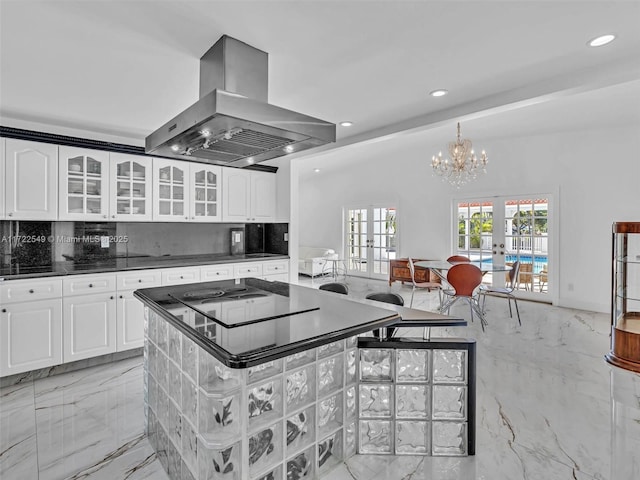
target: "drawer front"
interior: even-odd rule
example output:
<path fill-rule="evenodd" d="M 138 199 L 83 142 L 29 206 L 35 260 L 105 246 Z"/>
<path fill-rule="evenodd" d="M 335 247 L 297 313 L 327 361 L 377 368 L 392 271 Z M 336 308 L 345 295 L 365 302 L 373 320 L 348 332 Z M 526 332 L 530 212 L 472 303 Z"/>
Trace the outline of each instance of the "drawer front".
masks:
<path fill-rule="evenodd" d="M 224 264 L 226 265 L 221 265 L 201 267 L 201 281 L 211 281 L 232 279 L 234 276 L 234 264 Z"/>
<path fill-rule="evenodd" d="M 190 268 L 180 268 L 163 270 L 161 274 L 162 281 L 162 285 L 170 285 L 200 282 L 200 267 L 192 267 Z"/>
<path fill-rule="evenodd" d="M 19 280 L 7 281 L 0 284 L 0 303 L 9 303 L 27 301 L 32 301 L 54 298 L 60 298 L 62 295 L 62 278 L 58 277 L 39 280 Z"/>
<path fill-rule="evenodd" d="M 101 293 L 114 292 L 116 289 L 116 274 L 101 275 L 78 275 L 69 277 L 63 279 L 63 295 L 66 296 L 80 295 Z"/>
<path fill-rule="evenodd" d="M 261 263 L 242 263 L 240 264 L 236 264 L 234 268 L 234 278 L 261 277 L 263 271 Z"/>
<path fill-rule="evenodd" d="M 288 262 L 283 262 L 281 261 L 277 262 L 266 262 L 262 265 L 263 269 L 263 275 L 267 276 L 270 275 L 274 275 L 278 274 L 287 273 L 289 264 Z"/>
<path fill-rule="evenodd" d="M 148 288 L 161 285 L 162 280 L 161 271 L 159 270 L 142 270 L 124 274 L 117 274 L 117 288 L 119 291 L 132 290 L 143 288 Z"/>

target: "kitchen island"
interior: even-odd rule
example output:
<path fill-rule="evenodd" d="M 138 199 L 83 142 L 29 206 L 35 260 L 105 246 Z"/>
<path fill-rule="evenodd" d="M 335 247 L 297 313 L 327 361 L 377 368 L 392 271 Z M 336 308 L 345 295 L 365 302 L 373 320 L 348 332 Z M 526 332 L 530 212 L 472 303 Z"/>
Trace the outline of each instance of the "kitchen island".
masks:
<path fill-rule="evenodd" d="M 418 339 L 376 339 L 357 335 L 390 326 L 402 328 L 403 316 L 409 318 L 409 326 L 465 325 L 462 319 L 373 302 L 357 302 L 332 293 L 299 286 L 250 278 L 136 290 L 135 295 L 149 308 L 145 328 L 145 410 L 147 435 L 170 478 L 221 479 L 286 479 L 318 478 L 355 453 L 433 455 L 474 455 L 475 344 L 473 340 L 453 339 L 426 342 Z"/>

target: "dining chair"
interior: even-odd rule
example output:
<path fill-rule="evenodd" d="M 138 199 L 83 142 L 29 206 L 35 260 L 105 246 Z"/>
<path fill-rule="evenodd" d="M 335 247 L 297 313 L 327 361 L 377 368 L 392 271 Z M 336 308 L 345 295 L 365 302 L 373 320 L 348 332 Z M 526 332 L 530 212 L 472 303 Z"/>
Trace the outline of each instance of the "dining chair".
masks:
<path fill-rule="evenodd" d="M 534 277 L 533 270 L 533 263 L 523 263 L 520 265 L 520 269 L 518 277 L 518 284 L 524 284 L 527 291 L 531 288 L 533 291 L 533 281 Z"/>
<path fill-rule="evenodd" d="M 546 268 L 546 267 L 540 271 L 538 276 L 540 292 L 543 292 L 544 288 L 547 284 L 548 282 L 548 272 Z"/>
<path fill-rule="evenodd" d="M 328 283 L 320 285 L 319 289 L 322 290 L 347 295 L 348 293 L 348 287 L 346 284 L 338 282 L 331 282 L 333 283 Z"/>
<path fill-rule="evenodd" d="M 487 323 L 479 303 L 479 291 L 478 287 L 481 285 L 483 276 L 481 271 L 476 265 L 462 263 L 453 266 L 448 270 L 447 277 L 447 281 L 452 287 L 454 292 L 443 306 L 441 310 L 449 313 L 451 306 L 461 299 L 467 302 L 470 306 L 471 318 L 472 322 L 474 311 L 480 318 L 483 331 Z"/>
<path fill-rule="evenodd" d="M 470 262 L 470 258 L 460 255 L 454 255 L 447 258 L 447 262 L 452 263 Z"/>
<path fill-rule="evenodd" d="M 482 312 L 485 312 L 486 295 L 504 298 L 508 298 L 510 316 L 512 319 L 512 313 L 511 300 L 514 301 L 516 311 L 519 324 L 521 326 L 521 321 L 518 308 L 517 299 L 512 293 L 517 289 L 520 269 L 521 265 L 519 261 L 517 261 L 512 264 L 512 268 L 508 273 L 508 280 L 505 287 L 496 287 L 485 285 L 480 285 L 480 295 L 482 298 Z"/>
<path fill-rule="evenodd" d="M 439 294 L 439 299 L 440 309 L 442 306 L 442 290 L 440 282 L 416 282 L 415 275 L 415 266 L 411 257 L 408 257 L 408 265 L 410 273 L 412 284 L 412 290 L 410 304 L 410 309 L 413 303 L 414 295 L 416 288 L 420 288 L 427 289 L 429 292 L 433 289 L 437 289 Z"/>
<path fill-rule="evenodd" d="M 403 297 L 398 294 L 391 292 L 379 292 L 368 294 L 365 298 L 369 300 L 379 301 L 380 302 L 404 306 L 404 301 Z M 385 338 L 391 338 L 395 329 L 394 327 L 386 327 L 386 331 Z M 376 329 L 372 331 L 375 338 L 380 338 L 380 329 Z"/>

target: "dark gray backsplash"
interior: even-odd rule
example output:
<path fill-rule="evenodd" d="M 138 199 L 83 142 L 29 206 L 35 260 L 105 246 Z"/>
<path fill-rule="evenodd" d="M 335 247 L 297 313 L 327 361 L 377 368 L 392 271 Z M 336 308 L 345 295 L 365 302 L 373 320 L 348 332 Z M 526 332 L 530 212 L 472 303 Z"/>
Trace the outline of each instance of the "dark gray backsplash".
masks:
<path fill-rule="evenodd" d="M 288 235 L 288 223 L 260 224 L 245 224 L 245 245 L 246 253 L 260 253 L 264 252 L 288 255 L 288 242 L 285 238 L 285 235 Z"/>
<path fill-rule="evenodd" d="M 24 265 L 44 265 L 82 256 L 99 258 L 147 255 L 151 256 L 217 254 L 230 254 L 231 229 L 245 229 L 245 249 L 247 253 L 267 253 L 288 254 L 288 242 L 284 241 L 284 235 L 288 230 L 288 224 L 243 224 L 227 223 L 205 224 L 183 223 L 111 222 L 50 222 L 0 221 L 0 264 L 5 265 L 20 263 Z M 86 239 L 106 235 L 113 237 L 108 247 Z M 44 241 L 29 241 L 33 239 L 47 239 Z M 85 240 L 77 239 L 85 236 Z"/>

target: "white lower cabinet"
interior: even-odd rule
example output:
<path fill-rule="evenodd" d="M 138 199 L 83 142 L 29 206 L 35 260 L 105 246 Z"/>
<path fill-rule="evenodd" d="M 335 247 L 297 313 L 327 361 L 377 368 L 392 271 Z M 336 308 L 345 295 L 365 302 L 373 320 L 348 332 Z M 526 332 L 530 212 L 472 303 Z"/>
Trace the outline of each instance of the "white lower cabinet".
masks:
<path fill-rule="evenodd" d="M 244 263 L 234 264 L 234 278 L 244 278 L 253 277 L 260 278 L 263 274 L 262 263 L 258 262 L 254 263 L 246 262 Z"/>
<path fill-rule="evenodd" d="M 200 269 L 200 280 L 204 282 L 211 281 L 226 280 L 234 278 L 234 264 L 223 264 L 219 265 L 214 265 L 202 267 Z"/>
<path fill-rule="evenodd" d="M 133 296 L 133 291 L 118 292 L 117 303 L 117 310 L 116 347 L 116 351 L 122 351 L 142 347 L 144 343 L 144 305 L 138 299 Z"/>
<path fill-rule="evenodd" d="M 3 304 L 0 314 L 0 377 L 61 364 L 63 360 L 62 315 L 62 302 L 60 298 L 37 301 Z"/>
<path fill-rule="evenodd" d="M 288 259 L 260 262 L 246 262 L 178 268 L 143 270 L 128 272 L 7 281 L 0 284 L 0 377 L 116 352 L 142 347 L 144 342 L 144 305 L 133 295 L 134 289 L 168 285 L 252 277 L 288 282 Z M 252 348 L 259 348 L 273 342 L 273 332 L 253 331 L 249 338 L 234 328 L 223 333 L 222 345 L 234 350 L 244 344 Z M 229 321 L 243 321 L 248 312 L 259 311 L 267 317 L 272 307 L 268 300 L 254 299 L 223 313 Z M 218 335 L 219 327 L 212 325 L 212 338 Z"/>
<path fill-rule="evenodd" d="M 106 293 L 63 298 L 63 312 L 64 350 L 63 359 L 65 363 L 115 352 L 116 348 L 116 303 L 115 293 Z"/>
<path fill-rule="evenodd" d="M 134 297 L 133 293 L 135 289 L 149 288 L 161 285 L 161 270 L 143 270 L 117 274 L 117 302 L 116 325 L 116 351 L 123 351 L 132 349 L 142 347 L 144 343 L 144 306 L 141 301 Z"/>
<path fill-rule="evenodd" d="M 262 268 L 262 279 L 270 281 L 274 281 L 289 282 L 289 262 L 287 258 L 286 260 L 276 261 L 268 261 L 263 263 Z"/>
<path fill-rule="evenodd" d="M 161 274 L 162 285 L 172 285 L 200 282 L 200 267 L 186 267 L 184 268 L 175 268 L 163 270 Z"/>

